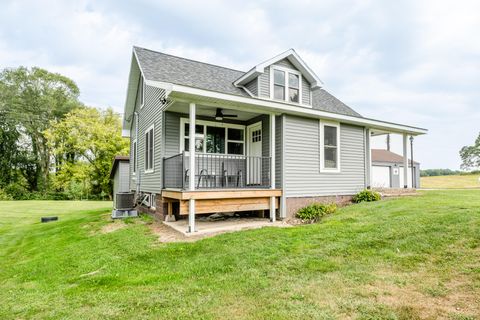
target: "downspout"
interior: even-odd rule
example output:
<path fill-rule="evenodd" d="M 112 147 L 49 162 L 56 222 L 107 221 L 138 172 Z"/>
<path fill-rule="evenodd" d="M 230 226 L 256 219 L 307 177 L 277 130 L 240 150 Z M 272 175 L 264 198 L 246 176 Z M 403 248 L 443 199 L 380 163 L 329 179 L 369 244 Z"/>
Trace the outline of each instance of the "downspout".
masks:
<path fill-rule="evenodd" d="M 135 172 L 137 173 L 136 186 L 136 192 L 138 198 L 140 191 L 141 175 L 139 171 L 138 170 L 138 156 L 139 142 L 138 138 L 139 122 L 139 115 L 137 111 L 134 112 L 135 122 L 135 138 L 137 142 L 136 143 L 136 148 L 134 158 L 135 156 Z"/>

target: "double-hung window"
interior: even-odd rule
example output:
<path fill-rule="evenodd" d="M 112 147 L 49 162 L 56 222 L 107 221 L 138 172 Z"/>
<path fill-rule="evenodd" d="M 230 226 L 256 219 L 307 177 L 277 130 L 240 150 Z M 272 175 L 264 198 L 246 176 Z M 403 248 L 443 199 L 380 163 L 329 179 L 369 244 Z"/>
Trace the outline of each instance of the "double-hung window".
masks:
<path fill-rule="evenodd" d="M 320 146 L 321 148 L 320 153 L 320 157 L 321 171 L 328 172 L 340 172 L 340 127 L 338 123 L 333 123 L 320 121 Z"/>
<path fill-rule="evenodd" d="M 155 171 L 154 170 L 154 126 L 150 126 L 145 132 L 145 171 L 146 173 Z"/>
<path fill-rule="evenodd" d="M 296 103 L 299 103 L 300 99 L 300 92 L 301 74 L 293 70 L 292 70 L 275 66 L 271 68 L 273 68 L 273 81 L 272 85 L 273 95 L 273 99 Z"/>
<path fill-rule="evenodd" d="M 197 120 L 195 127 L 195 152 L 203 153 L 216 154 L 244 155 L 245 149 L 244 133 L 245 127 L 242 125 L 223 123 L 219 123 L 207 121 Z M 188 119 L 182 117 L 181 122 L 182 129 L 181 136 L 181 151 L 189 151 L 189 135 L 190 131 Z"/>

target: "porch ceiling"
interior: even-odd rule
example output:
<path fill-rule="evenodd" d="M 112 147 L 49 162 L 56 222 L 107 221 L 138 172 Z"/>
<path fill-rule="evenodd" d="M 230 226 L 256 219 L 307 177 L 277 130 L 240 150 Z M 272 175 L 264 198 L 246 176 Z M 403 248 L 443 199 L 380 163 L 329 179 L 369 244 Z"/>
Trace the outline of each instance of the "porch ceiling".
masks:
<path fill-rule="evenodd" d="M 235 110 L 226 108 L 218 107 L 223 109 L 225 114 L 234 114 L 239 117 L 233 118 L 226 118 L 230 120 L 246 121 L 258 116 L 261 113 L 245 112 L 247 111 Z M 196 114 L 199 116 L 211 117 L 214 121 L 217 107 L 203 105 L 201 104 L 197 104 L 196 109 Z M 189 113 L 189 105 L 187 102 L 179 101 L 175 101 L 167 110 L 169 111 L 187 114 Z"/>

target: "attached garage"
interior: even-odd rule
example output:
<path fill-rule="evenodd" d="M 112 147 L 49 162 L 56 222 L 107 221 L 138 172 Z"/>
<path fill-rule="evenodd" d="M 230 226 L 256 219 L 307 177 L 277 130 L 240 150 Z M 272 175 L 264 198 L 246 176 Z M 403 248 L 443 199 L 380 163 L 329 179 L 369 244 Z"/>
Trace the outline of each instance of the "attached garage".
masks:
<path fill-rule="evenodd" d="M 388 150 L 378 149 L 372 149 L 372 187 L 377 188 L 401 188 L 404 186 L 403 163 L 403 157 Z M 408 178 L 407 185 L 410 188 L 420 188 L 420 164 L 414 161 L 413 164 L 414 182 L 412 187 L 412 163 L 409 158 Z"/>

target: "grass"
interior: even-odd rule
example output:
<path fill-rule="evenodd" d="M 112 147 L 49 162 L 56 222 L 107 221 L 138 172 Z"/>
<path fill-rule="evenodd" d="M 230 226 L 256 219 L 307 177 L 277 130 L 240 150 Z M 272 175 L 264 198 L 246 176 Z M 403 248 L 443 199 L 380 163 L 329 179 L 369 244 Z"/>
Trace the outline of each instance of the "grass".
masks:
<path fill-rule="evenodd" d="M 422 188 L 443 189 L 452 189 L 475 188 L 480 188 L 480 174 L 471 174 L 469 175 L 453 175 L 441 176 L 421 177 L 420 183 Z"/>
<path fill-rule="evenodd" d="M 343 318 L 366 319 L 413 319 L 426 318 L 475 319 L 480 316 L 480 194 L 477 189 L 460 191 L 427 191 L 416 197 L 394 199 L 348 206 L 317 224 L 286 228 L 269 228 L 226 234 L 192 243 L 160 244 L 145 223 L 136 222 L 110 233 L 99 232 L 108 224 L 108 203 L 84 202 L 0 202 L 0 318 L 107 319 L 225 319 L 332 319 Z M 41 224 L 39 218 L 46 213 L 60 215 L 60 221 Z"/>

